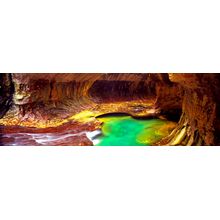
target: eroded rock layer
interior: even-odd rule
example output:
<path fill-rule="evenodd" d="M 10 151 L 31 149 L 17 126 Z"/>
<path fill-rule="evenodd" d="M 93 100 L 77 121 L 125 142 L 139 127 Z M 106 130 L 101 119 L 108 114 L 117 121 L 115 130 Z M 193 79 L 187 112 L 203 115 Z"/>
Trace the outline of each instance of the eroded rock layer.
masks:
<path fill-rule="evenodd" d="M 100 124 L 95 117 L 101 115 L 111 113 L 126 113 L 134 117 L 156 117 L 167 118 L 178 122 L 171 134 L 157 143 L 159 145 L 215 145 L 220 143 L 219 136 L 220 131 L 219 120 L 220 113 L 219 109 L 220 97 L 220 78 L 218 74 L 150 74 L 132 73 L 128 74 L 118 73 L 113 74 L 109 73 L 85 74 L 76 73 L 72 74 L 68 73 L 55 73 L 51 74 L 45 73 L 36 74 L 26 73 L 14 73 L 10 74 L 0 74 L 0 118 L 1 129 L 11 134 L 19 128 L 21 132 L 21 140 L 23 136 L 22 129 L 27 129 L 31 133 L 32 129 L 47 129 L 54 128 L 61 129 L 63 125 L 66 130 L 69 124 L 73 132 L 74 126 L 78 128 L 78 132 L 82 131 L 78 127 L 86 128 L 90 131 L 100 126 Z M 84 145 L 90 145 L 91 141 L 85 142 L 86 138 L 83 135 Z M 75 139 L 71 144 L 78 143 L 80 145 L 80 139 Z"/>
<path fill-rule="evenodd" d="M 12 103 L 13 89 L 14 91 L 11 78 L 11 74 L 0 74 L 0 118 L 2 118 L 9 109 Z"/>
<path fill-rule="evenodd" d="M 182 110 L 182 114 L 178 125 L 170 135 L 166 139 L 165 143 L 172 145 L 220 145 L 219 138 L 220 131 L 219 126 L 219 108 L 220 98 L 219 94 L 220 90 L 220 74 L 169 74 L 170 81 L 177 83 L 182 87 L 183 93 Z"/>
<path fill-rule="evenodd" d="M 5 124 L 42 127 L 53 126 L 64 123 L 66 119 L 85 110 L 94 112 L 94 116 L 107 113 L 116 112 L 124 112 L 136 116 L 155 115 L 159 109 L 154 108 L 158 91 L 158 87 L 165 86 L 168 81 L 171 89 L 173 84 L 168 80 L 168 75 L 162 74 L 106 74 L 102 73 L 92 74 L 61 74 L 12 74 L 12 80 L 15 90 L 13 98 L 13 107 L 5 118 Z"/>

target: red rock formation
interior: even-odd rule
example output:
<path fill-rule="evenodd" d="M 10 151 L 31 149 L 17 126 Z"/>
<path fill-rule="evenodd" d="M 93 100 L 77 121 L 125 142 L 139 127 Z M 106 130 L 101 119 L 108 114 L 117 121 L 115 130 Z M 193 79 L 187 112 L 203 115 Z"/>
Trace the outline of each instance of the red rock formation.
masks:
<path fill-rule="evenodd" d="M 181 115 L 180 119 L 177 126 L 169 136 L 158 143 L 159 145 L 163 144 L 176 145 L 209 145 L 220 144 L 219 136 L 220 132 L 220 125 L 219 121 L 220 117 L 219 102 L 220 78 L 218 74 L 124 74 L 106 74 L 102 73 L 92 74 L 71 74 L 67 73 L 63 74 L 21 74 L 13 73 L 0 75 L 0 116 L 4 115 L 11 105 L 12 95 L 13 94 L 13 105 L 10 110 L 4 118 L 8 119 L 10 125 L 23 125 L 22 122 L 26 120 L 37 121 L 31 126 L 35 126 L 37 122 L 45 123 L 54 119 L 59 120 L 65 119 L 84 110 L 91 109 L 97 113 L 126 112 L 134 116 L 159 115 L 176 119 Z M 148 106 L 144 105 L 149 102 L 152 103 Z M 17 122 L 13 122 L 16 118 Z M 13 92 L 13 86 L 15 91 Z"/>
<path fill-rule="evenodd" d="M 15 87 L 14 104 L 19 115 L 19 117 L 27 118 L 34 117 L 40 118 L 41 120 L 54 118 L 55 117 L 67 118 L 72 114 L 88 108 L 90 106 L 94 106 L 94 103 L 107 103 L 134 100 L 138 100 L 155 99 L 157 86 L 164 80 L 160 75 L 154 74 L 12 74 L 12 79 Z"/>
<path fill-rule="evenodd" d="M 40 145 L 46 145 L 53 146 L 57 145 L 66 146 L 93 146 L 92 142 L 86 137 L 86 132 L 91 131 L 95 129 L 95 124 L 80 124 L 73 121 L 57 127 L 49 128 L 36 128 L 16 126 L 0 126 L 0 130 L 3 135 L 0 138 L 0 145 Z"/>
<path fill-rule="evenodd" d="M 0 118 L 4 116 L 4 115 L 8 110 L 9 109 L 12 102 L 13 88 L 11 80 L 11 75 L 9 74 L 0 74 Z"/>
<path fill-rule="evenodd" d="M 183 91 L 182 114 L 178 125 L 170 135 L 166 139 L 163 143 L 167 143 L 171 145 L 219 145 L 219 104 L 220 98 L 219 94 L 220 88 L 220 74 L 169 74 L 169 77 L 172 82 L 178 83 L 181 87 Z"/>
<path fill-rule="evenodd" d="M 168 74 L 160 74 L 164 77 L 161 81 L 156 84 L 156 98 L 155 105 L 157 109 L 161 115 L 165 114 L 167 116 L 172 119 L 178 120 L 180 116 L 182 111 L 183 91 L 182 87 L 177 83 L 175 82 L 170 81 Z"/>

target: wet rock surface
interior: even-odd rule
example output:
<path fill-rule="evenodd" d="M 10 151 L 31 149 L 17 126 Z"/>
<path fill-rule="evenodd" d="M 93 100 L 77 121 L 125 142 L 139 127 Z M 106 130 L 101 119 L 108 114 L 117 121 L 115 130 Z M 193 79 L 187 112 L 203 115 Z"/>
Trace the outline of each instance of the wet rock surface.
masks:
<path fill-rule="evenodd" d="M 180 85 L 183 92 L 182 110 L 182 114 L 178 125 L 171 134 L 162 142 L 159 144 L 182 145 L 220 145 L 219 138 L 220 133 L 219 124 L 219 107 L 220 99 L 219 95 L 220 89 L 220 74 L 169 74 L 170 80 Z"/>
<path fill-rule="evenodd" d="M 93 146 L 92 142 L 87 138 L 86 133 L 95 129 L 94 124 L 80 124 L 75 122 L 71 122 L 65 124 L 61 126 L 48 128 L 36 128 L 16 126 L 1 126 L 0 129 L 2 133 L 0 140 L 0 145 L 15 146 L 25 145 L 40 146 L 57 146 L 55 145 L 64 146 Z"/>
<path fill-rule="evenodd" d="M 0 74 L 0 130 L 1 134 L 0 139 L 1 144 L 25 143 L 22 141 L 27 140 L 27 144 L 32 145 L 79 145 L 91 145 L 91 141 L 86 137 L 85 132 L 94 130 L 101 126 L 97 124 L 96 116 L 111 113 L 126 113 L 134 117 L 158 117 L 165 118 L 178 122 L 176 128 L 165 138 L 157 143 L 160 145 L 219 145 L 220 121 L 220 106 L 220 78 L 218 74 L 152 74 L 148 73 L 144 74 L 138 73 L 125 74 L 121 73 L 116 74 L 106 73 L 84 74 L 76 73 L 72 74 L 68 73 L 58 73 L 50 74 L 46 73 L 34 74 L 25 73 L 21 74 L 15 73 L 11 74 Z M 41 140 L 39 134 L 44 134 Z M 55 132 L 58 128 L 59 132 Z M 57 137 L 53 136 L 55 133 Z"/>

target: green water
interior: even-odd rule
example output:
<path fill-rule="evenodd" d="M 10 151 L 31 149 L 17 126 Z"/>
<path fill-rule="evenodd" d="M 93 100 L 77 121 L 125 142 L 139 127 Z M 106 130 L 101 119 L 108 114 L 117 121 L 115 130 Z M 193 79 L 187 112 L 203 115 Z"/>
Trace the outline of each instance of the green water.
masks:
<path fill-rule="evenodd" d="M 97 119 L 103 122 L 102 127 L 102 135 L 96 137 L 96 146 L 145 146 L 152 145 L 159 140 L 169 134 L 173 128 L 174 123 L 165 120 L 157 119 L 149 119 L 147 120 L 135 119 L 130 116 L 104 116 Z"/>

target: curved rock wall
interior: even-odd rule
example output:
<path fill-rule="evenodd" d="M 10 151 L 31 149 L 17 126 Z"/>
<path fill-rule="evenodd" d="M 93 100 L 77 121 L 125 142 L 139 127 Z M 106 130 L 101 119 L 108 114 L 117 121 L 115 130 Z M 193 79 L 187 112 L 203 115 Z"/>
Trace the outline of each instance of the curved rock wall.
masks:
<path fill-rule="evenodd" d="M 9 122 L 13 125 L 18 125 L 23 120 L 32 118 L 41 121 L 49 121 L 55 118 L 62 119 L 70 117 L 72 115 L 91 108 L 95 111 L 100 111 L 100 106 L 102 106 L 102 112 L 107 113 L 113 111 L 133 113 L 145 116 L 148 107 L 152 109 L 152 115 L 176 115 L 181 116 L 177 126 L 170 135 L 158 144 L 183 145 L 209 145 L 220 144 L 219 136 L 220 132 L 220 76 L 217 74 L 147 74 L 136 73 L 126 74 L 121 73 L 115 74 L 106 73 L 84 74 L 77 73 L 33 74 L 26 73 L 20 74 L 0 74 L 0 118 L 4 115 L 11 106 L 13 92 L 13 106 L 9 115 L 10 120 L 19 119 L 17 123 Z M 125 103 L 138 99 L 135 106 L 129 106 Z M 148 106 L 143 105 L 151 100 L 152 105 Z M 112 103 L 119 103 L 116 108 Z M 90 113 L 87 112 L 88 118 Z"/>
<path fill-rule="evenodd" d="M 220 90 L 220 74 L 169 74 L 170 81 L 177 83 L 181 86 L 183 93 L 182 111 L 182 115 L 177 127 L 166 140 L 168 144 L 175 145 L 219 145 L 219 136 L 220 132 L 219 125 L 219 108 L 220 98 L 219 94 Z"/>
<path fill-rule="evenodd" d="M 155 95 L 155 83 L 154 79 L 157 78 L 153 75 L 147 74 L 105 74 L 101 73 L 95 74 L 79 74 L 73 73 L 75 74 L 14 74 L 12 75 L 15 86 L 15 91 L 14 100 L 15 104 L 20 105 L 24 105 L 30 103 L 38 102 L 57 101 L 62 101 L 69 98 L 73 99 L 80 102 L 83 98 L 96 100 L 102 99 L 102 101 L 108 101 L 107 98 L 112 99 L 114 96 L 114 100 L 120 98 L 127 99 L 125 98 L 131 99 L 137 97 L 142 98 L 151 95 Z M 151 86 L 148 82 L 148 79 L 152 82 Z"/>
<path fill-rule="evenodd" d="M 69 113 L 78 112 L 82 110 L 94 105 L 94 103 L 104 103 L 121 101 L 138 100 L 155 99 L 157 91 L 156 92 L 157 85 L 166 79 L 158 74 L 122 74 L 124 73 L 116 74 L 106 74 L 102 73 L 92 74 L 56 74 L 12 74 L 12 78 L 15 88 L 14 103 L 21 117 L 27 117 L 27 115 L 36 115 L 40 112 L 41 117 L 44 109 L 46 114 L 55 117 L 61 115 L 65 118 Z"/>
<path fill-rule="evenodd" d="M 7 73 L 1 73 L 0 76 L 0 118 L 2 118 L 8 110 L 9 109 L 12 102 L 13 91 L 13 87 L 11 79 L 11 75 Z"/>

